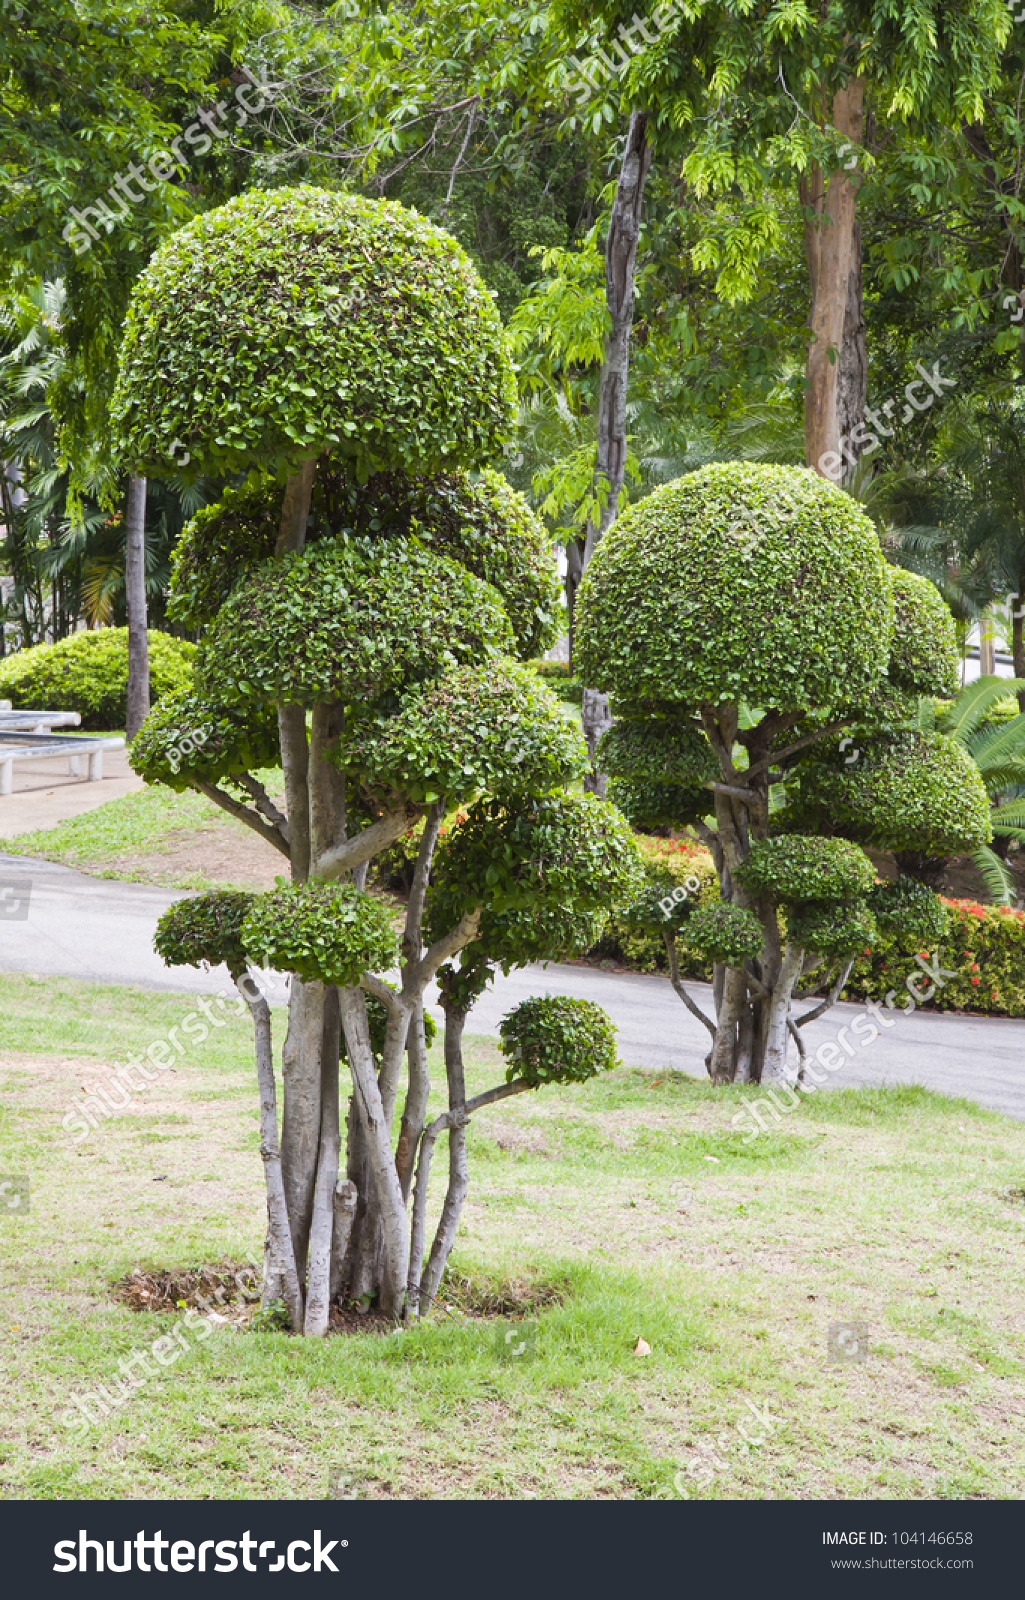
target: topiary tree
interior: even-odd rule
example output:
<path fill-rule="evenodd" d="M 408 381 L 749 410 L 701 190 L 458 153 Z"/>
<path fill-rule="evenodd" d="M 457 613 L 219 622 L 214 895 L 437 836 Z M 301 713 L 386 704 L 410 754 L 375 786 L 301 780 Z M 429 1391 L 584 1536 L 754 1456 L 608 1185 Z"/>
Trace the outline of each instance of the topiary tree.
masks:
<path fill-rule="evenodd" d="M 586 771 L 586 747 L 546 690 L 513 659 L 547 647 L 554 635 L 558 584 L 543 532 L 523 500 L 493 473 L 466 474 L 493 454 L 511 420 L 512 370 L 493 305 L 461 250 L 438 230 L 402 208 L 306 189 L 248 196 L 193 224 L 158 253 L 139 286 L 129 320 L 116 407 L 126 451 L 142 471 L 172 458 L 177 439 L 201 470 L 251 474 L 190 525 L 175 556 L 173 605 L 180 619 L 202 629 L 193 697 L 152 715 L 132 749 L 137 770 L 150 780 L 198 787 L 289 857 L 292 885 L 252 899 L 238 934 L 247 958 L 291 972 L 288 1030 L 282 1053 L 281 1185 L 288 1240 L 270 1219 L 264 1302 L 284 1297 L 294 1327 L 323 1334 L 333 1291 L 405 1315 L 411 1246 L 407 1211 L 429 1094 L 424 993 L 441 968 L 474 940 L 509 870 L 501 818 L 554 800 Z M 442 820 L 462 804 L 487 813 L 493 849 L 450 924 L 424 935 L 424 909 Z M 632 848 L 622 819 L 607 805 L 601 813 L 610 843 L 599 849 L 591 811 L 569 808 L 551 881 L 590 886 L 591 906 L 607 903 L 622 876 L 618 857 Z M 364 886 L 368 863 L 419 820 L 423 829 L 401 935 Z M 340 1179 L 339 1060 L 352 1075 L 344 1169 Z M 356 285 L 358 313 L 336 326 L 327 308 Z M 271 797 L 257 773 L 280 763 L 285 801 Z M 256 1008 L 257 1054 L 270 1057 L 270 1015 Z M 391 1140 L 406 1065 L 406 1088 L 397 1147 Z M 207 730 L 201 740 L 180 738 L 183 720 Z M 214 936 L 204 958 L 222 959 Z"/>
<path fill-rule="evenodd" d="M 686 898 L 667 913 L 650 890 L 631 910 L 636 925 L 651 926 L 663 915 L 672 984 L 713 1036 L 707 1065 L 715 1082 L 783 1077 L 791 1038 L 803 1055 L 799 1027 L 838 997 L 855 953 L 873 942 L 873 869 L 860 844 L 895 846 L 941 837 L 969 848 L 988 827 L 978 775 L 951 742 L 912 735 L 907 724 L 920 695 L 947 693 L 958 661 L 952 619 L 929 582 L 885 565 L 873 525 L 852 499 L 808 470 L 733 463 L 704 468 L 658 490 L 624 514 L 597 551 L 577 599 L 577 660 L 584 679 L 612 695 L 615 714 L 625 719 L 602 740 L 602 765 L 613 776 L 609 791 L 636 825 L 691 826 L 713 853 L 722 906 L 701 908 Z M 680 983 L 674 949 L 677 938 L 713 960 L 714 1019 L 705 1015 Z M 798 982 L 817 969 L 828 978 L 826 1000 L 795 1022 L 790 1009 Z M 897 919 L 908 907 L 899 899 L 888 903 Z"/>

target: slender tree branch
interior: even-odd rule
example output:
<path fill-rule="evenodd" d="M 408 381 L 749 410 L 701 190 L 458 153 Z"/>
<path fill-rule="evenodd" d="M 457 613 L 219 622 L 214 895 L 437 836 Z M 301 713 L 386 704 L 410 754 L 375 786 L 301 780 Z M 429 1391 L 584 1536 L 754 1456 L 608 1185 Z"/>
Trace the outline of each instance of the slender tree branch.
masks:
<path fill-rule="evenodd" d="M 667 952 L 670 980 L 672 987 L 691 1013 L 707 1028 L 714 1040 L 716 1036 L 716 1025 L 703 1012 L 686 990 L 680 978 L 675 936 L 672 932 L 666 932 L 663 936 Z"/>
<path fill-rule="evenodd" d="M 796 1027 L 800 1028 L 819 1017 L 836 1003 L 847 981 L 856 957 L 851 957 L 843 969 L 840 976 L 827 996 L 815 1007 L 811 1009 L 796 1020 Z"/>
<path fill-rule="evenodd" d="M 285 842 L 289 843 L 288 817 L 276 807 L 262 784 L 248 772 L 238 775 L 237 780 L 253 798 L 258 811 L 273 825 L 277 828 Z"/>
<path fill-rule="evenodd" d="M 482 912 L 480 907 L 471 912 L 465 913 L 453 930 L 430 947 L 418 963 L 406 969 L 407 988 L 409 992 L 421 992 L 443 964 L 473 939 L 477 933 Z"/>
<path fill-rule="evenodd" d="M 289 859 L 291 854 L 290 847 L 281 834 L 277 827 L 271 827 L 258 814 L 213 785 L 198 779 L 191 779 L 192 786 L 221 808 L 251 829 Z"/>

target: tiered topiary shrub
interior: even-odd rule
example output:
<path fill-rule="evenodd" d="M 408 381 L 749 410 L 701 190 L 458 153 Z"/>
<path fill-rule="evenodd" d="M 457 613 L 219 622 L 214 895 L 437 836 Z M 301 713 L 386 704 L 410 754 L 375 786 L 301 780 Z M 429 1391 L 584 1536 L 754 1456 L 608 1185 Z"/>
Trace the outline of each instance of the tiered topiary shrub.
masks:
<path fill-rule="evenodd" d="M 559 622 L 558 581 L 546 534 L 523 499 L 489 466 L 512 426 L 515 381 L 497 313 L 469 260 L 450 237 L 403 207 L 307 188 L 252 193 L 195 221 L 155 254 L 132 299 L 115 408 L 127 465 L 159 473 L 189 454 L 188 472 L 249 475 L 191 523 L 174 557 L 171 612 L 201 632 L 194 688 L 151 715 L 133 746 L 132 761 L 147 781 L 195 787 L 278 849 L 290 862 L 291 882 L 246 902 L 175 909 L 160 936 L 166 960 L 227 960 L 254 1015 L 269 1218 L 264 1303 L 283 1298 L 294 1329 L 323 1335 L 336 1294 L 402 1318 L 430 1305 L 454 1235 L 450 1217 L 461 1181 L 460 1132 L 468 1113 L 459 1043 L 466 1012 L 496 961 L 507 966 L 587 948 L 609 903 L 634 889 L 641 875 L 628 825 L 612 806 L 566 792 L 587 770 L 583 739 L 524 661 L 551 644 Z M 453 1189 L 425 1264 L 426 1170 L 438 1131 L 425 1127 L 430 1087 L 424 993 L 437 976 L 447 1001 L 446 1062 Z M 291 973 L 280 1146 L 269 1008 L 239 968 L 241 957 Z M 402 930 L 365 885 L 369 865 L 418 829 Z M 285 810 L 271 800 L 255 771 L 281 764 Z M 340 1063 L 352 1081 L 341 1170 Z M 408 1215 L 417 1166 L 424 1175 L 413 1226 Z M 404 1084 L 399 1138 L 391 1133 Z"/>
<path fill-rule="evenodd" d="M 875 875 L 859 844 L 918 847 L 940 838 L 963 849 L 990 836 L 985 793 L 966 753 L 939 736 L 926 741 L 907 730 L 916 695 L 948 693 L 957 657 L 952 620 L 933 585 L 886 567 L 873 524 L 853 500 L 809 470 L 730 463 L 703 468 L 655 491 L 622 515 L 598 548 L 577 596 L 576 667 L 585 682 L 613 696 L 612 710 L 621 720 L 602 741 L 602 765 L 610 775 L 609 791 L 637 827 L 692 828 L 715 862 L 722 906 L 696 908 L 690 897 L 662 908 L 649 887 L 629 914 L 644 929 L 661 910 L 670 980 L 712 1036 L 708 1068 L 715 1082 L 782 1078 L 802 1021 L 789 1015 L 796 987 L 815 971 L 834 1001 L 854 960 L 878 935 L 869 899 Z M 713 960 L 714 1018 L 704 1014 L 679 980 L 677 939 Z"/>

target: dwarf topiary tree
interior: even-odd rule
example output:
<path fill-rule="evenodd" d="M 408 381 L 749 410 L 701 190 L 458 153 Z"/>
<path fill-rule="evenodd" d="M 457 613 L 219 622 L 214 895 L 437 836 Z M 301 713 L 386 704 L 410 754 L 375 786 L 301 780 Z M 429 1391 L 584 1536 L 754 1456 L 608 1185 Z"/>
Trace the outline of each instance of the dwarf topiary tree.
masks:
<path fill-rule="evenodd" d="M 789 1011 L 797 982 L 819 966 L 833 975 L 828 999 L 836 999 L 855 953 L 871 944 L 875 927 L 868 901 L 875 874 L 859 843 L 915 848 L 942 836 L 948 847 L 973 848 L 988 831 L 984 791 L 970 761 L 946 739 L 923 740 L 907 730 L 917 695 L 948 692 L 957 659 L 952 620 L 932 584 L 886 565 L 872 524 L 852 499 L 810 471 L 731 463 L 705 468 L 658 490 L 624 514 L 597 551 L 577 598 L 577 661 L 585 680 L 610 694 L 620 723 L 604 736 L 599 756 L 616 800 L 636 825 L 691 826 L 712 852 L 721 888 L 719 909 L 684 898 L 664 910 L 650 889 L 632 909 L 635 922 L 666 932 L 672 982 L 713 1036 L 707 1065 L 715 1082 L 781 1077 L 786 1069 L 788 1037 L 801 1038 Z M 714 1019 L 705 1016 L 680 983 L 673 948 L 678 938 L 714 963 Z M 891 918 L 914 910 L 907 896 L 887 902 Z"/>
<path fill-rule="evenodd" d="M 146 779 L 193 785 L 288 856 L 293 883 L 250 902 L 231 953 L 293 973 L 282 1070 L 281 1205 L 272 1197 L 273 1150 L 268 1168 L 269 1234 L 264 1299 L 285 1298 L 295 1327 L 322 1334 L 334 1288 L 401 1317 L 410 1276 L 409 1199 L 429 1094 L 424 992 L 441 967 L 474 939 L 494 897 L 486 870 L 452 924 L 425 941 L 423 915 L 436 843 L 446 813 L 479 800 L 506 808 L 545 803 L 586 770 L 584 742 L 537 679 L 516 663 L 552 641 L 557 613 L 557 581 L 544 533 L 524 502 L 495 474 L 466 475 L 493 455 L 511 421 L 514 384 L 497 313 L 467 258 L 448 236 L 401 207 L 307 189 L 247 196 L 189 226 L 158 254 L 140 283 L 129 320 L 117 405 L 126 453 L 141 472 L 188 455 L 202 471 L 251 473 L 190 525 L 175 556 L 172 604 L 178 617 L 202 629 L 194 696 L 153 715 L 132 750 Z M 421 818 L 424 827 L 401 937 L 364 887 L 367 863 Z M 597 848 L 578 818 L 576 882 L 591 875 L 594 902 L 618 889 L 623 825 L 607 807 L 616 847 Z M 176 941 L 170 916 L 168 958 L 222 960 L 220 936 Z M 339 1180 L 339 1058 L 351 1072 L 345 1179 Z M 270 1013 L 248 995 L 257 1028 L 257 1055 L 270 1061 Z M 283 768 L 284 805 L 257 774 L 276 762 Z M 407 1074 L 398 1145 L 391 1146 L 405 1060 Z M 352 303 L 341 321 L 329 313 L 340 293 Z M 205 730 L 201 740 L 181 735 L 188 720 Z"/>

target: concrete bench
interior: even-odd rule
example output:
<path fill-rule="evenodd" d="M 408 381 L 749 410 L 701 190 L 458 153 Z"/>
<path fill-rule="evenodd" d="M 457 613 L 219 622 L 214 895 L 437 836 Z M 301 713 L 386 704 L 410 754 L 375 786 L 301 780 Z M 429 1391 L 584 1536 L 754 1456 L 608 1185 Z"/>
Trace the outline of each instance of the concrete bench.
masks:
<path fill-rule="evenodd" d="M 28 710 L 12 711 L 6 701 L 0 708 L 0 732 L 21 730 L 39 733 L 49 733 L 53 727 L 77 727 L 81 720 L 80 714 L 75 712 L 57 712 Z"/>
<path fill-rule="evenodd" d="M 15 762 L 62 758 L 69 760 L 69 776 L 80 776 L 83 755 L 88 759 L 88 777 L 91 782 L 103 779 L 102 760 L 104 750 L 116 750 L 124 748 L 125 740 L 120 737 L 99 738 L 50 733 L 16 732 L 0 729 L 0 796 L 12 794 L 13 788 L 13 767 Z"/>

